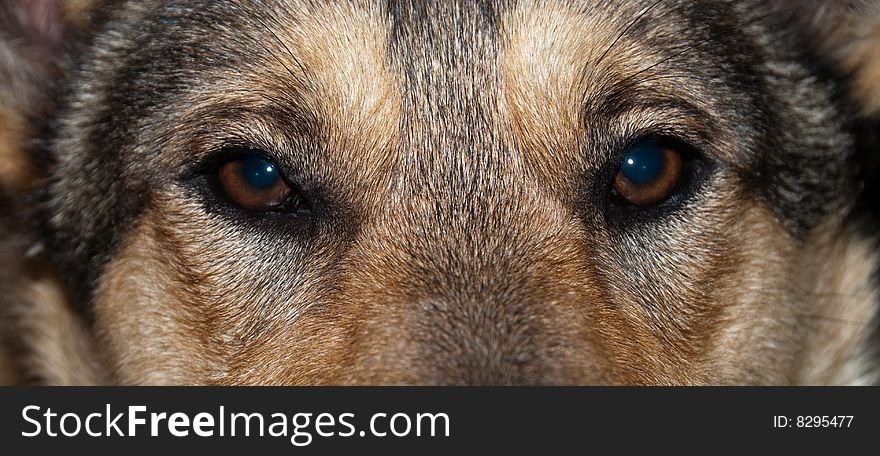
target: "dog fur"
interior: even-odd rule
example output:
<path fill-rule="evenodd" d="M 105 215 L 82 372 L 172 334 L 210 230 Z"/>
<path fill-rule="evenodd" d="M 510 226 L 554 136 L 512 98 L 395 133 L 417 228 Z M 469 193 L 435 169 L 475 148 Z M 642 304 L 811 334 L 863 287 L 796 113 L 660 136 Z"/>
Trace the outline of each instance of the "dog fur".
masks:
<path fill-rule="evenodd" d="M 808 9 L 783 0 L 628 1 L 373 1 L 240 0 L 36 2 L 47 10 L 8 6 L 0 52 L 0 145 L 3 198 L 0 284 L 7 382 L 65 384 L 877 384 L 878 253 L 870 200 L 880 88 L 880 27 L 877 2 L 813 1 Z M 609 179 L 628 140 L 659 131 L 695 149 L 701 164 L 690 193 L 660 208 L 622 209 L 608 204 Z M 229 146 L 246 144 L 270 152 L 315 210 L 310 217 L 255 215 L 230 208 L 211 193 L 204 166 Z M 22 46 L 40 46 L 45 62 L 28 57 Z"/>

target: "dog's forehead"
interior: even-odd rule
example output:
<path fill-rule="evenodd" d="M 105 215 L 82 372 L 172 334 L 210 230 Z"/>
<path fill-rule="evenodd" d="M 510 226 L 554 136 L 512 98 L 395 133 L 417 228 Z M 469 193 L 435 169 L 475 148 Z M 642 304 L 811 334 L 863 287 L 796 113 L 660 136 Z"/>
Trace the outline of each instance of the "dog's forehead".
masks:
<path fill-rule="evenodd" d="M 703 35 L 688 29 L 687 9 L 679 2 L 605 2 L 586 0 L 579 2 L 330 2 L 318 4 L 293 2 L 243 3 L 243 8 L 230 16 L 227 4 L 210 3 L 211 12 L 195 15 L 209 31 L 198 36 L 202 47 L 220 53 L 238 53 L 246 56 L 233 65 L 215 69 L 219 75 L 199 99 L 182 99 L 195 124 L 219 105 L 260 103 L 259 98 L 290 103 L 320 122 L 337 174 L 345 168 L 377 174 L 395 160 L 405 165 L 417 162 L 423 171 L 433 164 L 482 173 L 481 164 L 532 165 L 551 174 L 602 164 L 599 149 L 579 148 L 589 153 L 560 155 L 552 150 L 574 150 L 586 130 L 597 129 L 584 116 L 615 123 L 601 126 L 624 135 L 662 117 L 673 100 L 712 114 L 718 97 L 705 82 L 686 76 L 706 58 L 695 51 L 667 56 L 678 49 L 662 40 L 690 44 Z M 263 142 L 284 142 L 285 118 L 274 118 L 277 134 Z M 233 22 L 234 35 L 216 24 L 217 19 Z M 683 117 L 679 111 L 665 113 L 678 121 Z M 665 97 L 652 104 L 651 95 Z M 663 26 L 654 24 L 662 16 Z"/>
<path fill-rule="evenodd" d="M 513 116 L 533 116 L 520 121 L 541 123 L 535 114 L 554 121 L 545 131 L 574 127 L 582 122 L 582 112 L 589 97 L 601 98 L 607 88 L 638 73 L 674 69 L 675 59 L 693 63 L 692 55 L 665 56 L 662 47 L 671 48 L 664 38 L 688 45 L 705 35 L 688 30 L 689 20 L 678 2 L 634 1 L 608 2 L 585 0 L 578 2 L 545 2 L 447 1 L 439 2 L 395 1 L 379 4 L 329 3 L 322 7 L 296 11 L 291 17 L 275 17 L 272 33 L 283 41 L 292 40 L 296 62 L 325 98 L 314 101 L 354 125 L 369 119 L 375 102 L 396 95 L 405 121 L 428 120 L 438 133 L 445 126 L 454 127 L 467 121 L 497 121 L 511 124 Z M 673 83 L 659 86 L 668 92 L 701 85 L 692 79 L 678 87 Z M 404 133 L 419 134 L 413 127 Z M 506 119 L 490 119 L 501 114 Z M 663 25 L 654 24 L 661 17 Z"/>

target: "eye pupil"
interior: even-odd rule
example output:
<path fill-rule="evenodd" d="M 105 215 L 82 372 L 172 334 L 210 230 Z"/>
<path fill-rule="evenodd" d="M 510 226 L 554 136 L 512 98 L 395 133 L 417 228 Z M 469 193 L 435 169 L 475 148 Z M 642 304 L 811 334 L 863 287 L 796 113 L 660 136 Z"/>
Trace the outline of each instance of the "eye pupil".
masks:
<path fill-rule="evenodd" d="M 302 208 L 297 193 L 288 185 L 280 170 L 273 161 L 267 158 L 262 153 L 249 153 L 226 163 L 217 170 L 217 180 L 219 188 L 228 200 L 243 208 L 260 212 L 297 212 Z"/>
<path fill-rule="evenodd" d="M 664 149 L 661 145 L 654 141 L 645 141 L 636 144 L 628 150 L 625 156 L 620 170 L 625 177 L 636 184 L 646 184 L 651 182 L 658 178 L 662 171 L 664 166 Z"/>
<path fill-rule="evenodd" d="M 675 191 L 683 172 L 683 158 L 676 148 L 659 140 L 649 139 L 635 142 L 625 152 L 614 180 L 611 196 L 613 201 L 619 205 L 633 205 L 642 206 L 651 205 L 661 202 Z"/>
<path fill-rule="evenodd" d="M 248 184 L 259 189 L 265 189 L 274 185 L 280 177 L 276 166 L 271 162 L 259 156 L 249 156 L 241 159 L 241 172 L 243 177 Z"/>

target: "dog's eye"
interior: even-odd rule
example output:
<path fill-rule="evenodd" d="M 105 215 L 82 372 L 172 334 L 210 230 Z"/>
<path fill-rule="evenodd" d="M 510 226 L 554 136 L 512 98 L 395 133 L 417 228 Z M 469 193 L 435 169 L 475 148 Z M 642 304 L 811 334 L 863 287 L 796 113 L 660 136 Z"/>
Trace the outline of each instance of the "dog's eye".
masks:
<path fill-rule="evenodd" d="M 291 212 L 298 209 L 298 194 L 286 183 L 276 165 L 270 160 L 258 154 L 248 154 L 228 162 L 220 167 L 217 173 L 221 191 L 234 203 L 246 209 L 262 212 Z"/>
<path fill-rule="evenodd" d="M 639 141 L 631 145 L 625 153 L 613 183 L 612 196 L 616 203 L 643 206 L 655 204 L 664 200 L 674 191 L 682 175 L 683 161 L 679 152 L 657 140 L 652 139 Z"/>

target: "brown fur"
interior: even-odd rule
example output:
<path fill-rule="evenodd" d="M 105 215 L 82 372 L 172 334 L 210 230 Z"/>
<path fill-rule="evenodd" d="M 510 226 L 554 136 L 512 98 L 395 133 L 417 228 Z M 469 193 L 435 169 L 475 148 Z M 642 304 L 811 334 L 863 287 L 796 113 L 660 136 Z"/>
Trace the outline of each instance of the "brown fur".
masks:
<path fill-rule="evenodd" d="M 206 210 L 190 188 L 170 178 L 161 186 L 145 186 L 149 197 L 97 276 L 85 315 L 76 312 L 73 294 L 43 261 L 40 239 L 30 233 L 3 253 L 17 300 L 5 308 L 16 370 L 48 384 L 562 384 L 870 384 L 878 381 L 871 336 L 877 311 L 877 255 L 874 239 L 848 225 L 849 203 L 821 216 L 806 236 L 794 231 L 739 172 L 749 159 L 745 154 L 735 109 L 719 100 L 717 81 L 687 78 L 679 67 L 668 67 L 649 41 L 620 34 L 646 6 L 624 1 L 616 9 L 578 8 L 558 2 L 522 1 L 498 15 L 498 40 L 477 32 L 458 42 L 451 36 L 474 23 L 475 5 L 432 4 L 437 29 L 398 31 L 393 42 L 388 11 L 370 2 L 280 3 L 291 9 L 255 19 L 240 34 L 253 53 L 246 65 L 205 69 L 192 89 L 138 118 L 137 143 L 122 146 L 135 158 L 118 180 L 148 168 L 152 177 L 207 157 L 228 143 L 248 142 L 271 151 L 298 169 L 300 191 L 321 190 L 336 224 L 290 225 L 266 235 Z M 671 216 L 650 232 L 609 230 L 598 213 L 583 210 L 584 177 L 605 164 L 608 137 L 625 137 L 659 126 L 708 149 L 729 167 L 719 167 L 698 202 Z M 0 181 L 15 199 L 45 185 L 30 161 L 28 112 L 19 105 L 0 107 Z M 94 146 L 95 118 L 115 92 L 110 78 L 74 81 L 74 98 L 62 106 L 53 151 L 85 151 Z M 863 114 L 875 112 L 876 48 L 866 39 L 834 61 L 855 74 L 853 94 L 864 97 Z M 104 34 L 87 50 L 106 74 L 124 70 L 125 62 L 94 50 L 127 46 Z M 65 16 L 81 30 L 91 30 L 92 9 L 79 1 Z M 135 2 L 122 5 L 119 17 L 147 19 L 152 6 Z M 330 234 L 302 243 L 284 242 L 292 231 Z M 48 221 L 59 225 L 81 210 L 72 202 Z M 59 156 L 61 174 L 74 172 L 72 153 Z M 845 40 L 835 37 L 823 41 L 833 55 Z M 874 23 L 853 27 L 863 37 L 877 30 Z M 218 56 L 233 52 L 238 42 L 213 48 Z M 56 179 L 58 199 L 75 189 Z M 812 118 L 838 120 L 824 106 Z M 431 38 L 445 54 L 420 45 Z"/>

